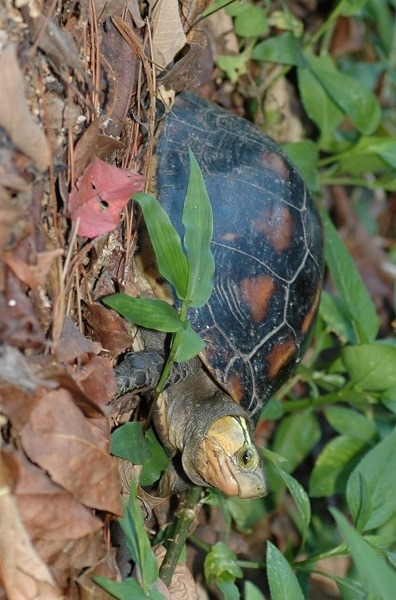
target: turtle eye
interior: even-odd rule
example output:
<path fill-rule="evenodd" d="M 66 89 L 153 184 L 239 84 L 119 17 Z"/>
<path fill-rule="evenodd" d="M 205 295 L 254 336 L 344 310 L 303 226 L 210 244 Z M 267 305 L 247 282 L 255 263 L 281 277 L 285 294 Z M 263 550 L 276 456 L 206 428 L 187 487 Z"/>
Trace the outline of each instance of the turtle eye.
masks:
<path fill-rule="evenodd" d="M 256 468 L 259 462 L 258 454 L 255 448 L 251 446 L 243 446 L 236 454 L 237 461 L 239 466 L 245 468 L 243 469 L 252 470 Z"/>

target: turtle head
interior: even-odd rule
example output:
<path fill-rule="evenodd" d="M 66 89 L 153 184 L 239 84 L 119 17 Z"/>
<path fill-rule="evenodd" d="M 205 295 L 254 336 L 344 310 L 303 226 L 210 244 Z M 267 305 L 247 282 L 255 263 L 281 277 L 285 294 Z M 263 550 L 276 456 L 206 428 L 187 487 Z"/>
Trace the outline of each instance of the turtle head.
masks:
<path fill-rule="evenodd" d="M 210 425 L 204 437 L 195 445 L 194 452 L 183 452 L 183 468 L 190 479 L 200 485 L 208 485 L 218 489 L 228 496 L 238 496 L 242 498 L 251 498 L 264 496 L 268 493 L 266 475 L 258 450 L 255 445 L 251 426 L 245 417 L 240 415 L 234 416 L 227 415 L 220 418 Z"/>

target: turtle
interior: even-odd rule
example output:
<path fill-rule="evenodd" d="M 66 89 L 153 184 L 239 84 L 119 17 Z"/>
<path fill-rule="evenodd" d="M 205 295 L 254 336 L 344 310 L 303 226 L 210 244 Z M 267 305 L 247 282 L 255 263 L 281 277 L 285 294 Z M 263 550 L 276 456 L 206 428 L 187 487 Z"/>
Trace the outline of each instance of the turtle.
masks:
<path fill-rule="evenodd" d="M 290 377 L 303 357 L 310 342 L 321 294 L 323 269 L 323 239 L 321 221 L 313 200 L 300 174 L 280 147 L 250 122 L 190 92 L 182 92 L 160 124 L 156 144 L 156 195 L 178 232 L 183 237 L 182 212 L 189 176 L 189 147 L 194 154 L 201 169 L 212 207 L 214 232 L 211 246 L 215 261 L 213 291 L 206 305 L 188 310 L 188 319 L 207 344 L 201 354 L 187 363 L 176 364 L 154 410 L 154 423 L 160 439 L 173 460 L 172 475 L 168 475 L 165 491 L 176 491 L 189 484 L 213 487 L 227 495 L 248 498 L 264 496 L 268 491 L 265 469 L 254 439 L 254 430 L 264 405 Z M 166 340 L 151 332 L 144 351 L 128 353 L 116 370 L 119 395 L 131 389 L 153 388 L 159 379 L 166 351 Z M 166 282 L 150 270 L 150 261 L 142 248 L 139 265 L 157 294 L 170 294 Z"/>

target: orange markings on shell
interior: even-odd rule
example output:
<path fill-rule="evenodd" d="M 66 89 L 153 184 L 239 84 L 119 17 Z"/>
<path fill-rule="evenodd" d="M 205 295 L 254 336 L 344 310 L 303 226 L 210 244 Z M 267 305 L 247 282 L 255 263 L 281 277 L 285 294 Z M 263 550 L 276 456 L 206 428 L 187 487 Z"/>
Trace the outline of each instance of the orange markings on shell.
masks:
<path fill-rule="evenodd" d="M 311 307 L 309 311 L 306 315 L 303 321 L 301 329 L 304 334 L 308 332 L 315 318 L 320 298 L 321 292 L 321 281 L 318 282 L 317 290 L 314 297 L 313 296 L 313 301 Z"/>
<path fill-rule="evenodd" d="M 231 393 L 232 398 L 235 402 L 240 403 L 242 399 L 243 395 L 243 387 L 241 383 L 241 379 L 240 376 L 236 375 L 232 375 L 229 380 L 228 384 L 230 395 Z"/>
<path fill-rule="evenodd" d="M 279 153 L 267 151 L 261 155 L 261 161 L 260 161 L 264 168 L 268 169 L 278 174 L 281 179 L 289 180 L 289 168 L 285 160 Z"/>
<path fill-rule="evenodd" d="M 294 342 L 292 338 L 288 338 L 284 343 L 280 343 L 276 345 L 268 357 L 268 361 L 269 365 L 268 374 L 270 380 L 276 378 L 282 369 L 294 356 L 296 352 L 296 347 Z"/>
<path fill-rule="evenodd" d="M 268 309 L 269 303 L 275 289 L 276 285 L 272 278 L 268 275 L 260 275 L 254 278 L 241 280 L 241 288 L 243 296 L 248 306 L 252 319 L 256 323 L 261 323 L 263 320 Z"/>
<path fill-rule="evenodd" d="M 294 239 L 293 235 L 294 231 L 294 225 L 291 213 L 285 208 L 278 208 L 266 211 L 263 213 L 260 221 L 255 221 L 254 227 L 264 235 L 272 247 L 279 253 L 283 252 L 292 246 Z"/>

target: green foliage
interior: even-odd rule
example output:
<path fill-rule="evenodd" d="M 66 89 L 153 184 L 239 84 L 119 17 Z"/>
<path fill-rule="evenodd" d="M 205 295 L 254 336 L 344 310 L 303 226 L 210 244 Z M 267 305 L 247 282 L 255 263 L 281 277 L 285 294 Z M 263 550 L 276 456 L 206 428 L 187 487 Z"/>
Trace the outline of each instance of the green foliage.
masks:
<path fill-rule="evenodd" d="M 157 590 L 156 585 L 158 578 L 158 568 L 156 559 L 151 548 L 150 541 L 144 527 L 144 523 L 142 515 L 137 499 L 137 481 L 133 479 L 131 485 L 131 490 L 129 502 L 125 509 L 125 514 L 119 521 L 126 540 L 127 546 L 131 557 L 134 561 L 138 568 L 140 573 L 140 581 L 130 578 L 123 581 L 121 583 L 110 580 L 104 577 L 94 577 L 95 581 L 108 592 L 116 598 L 123 600 L 128 600 L 133 597 L 139 600 L 163 600 L 164 596 Z"/>

